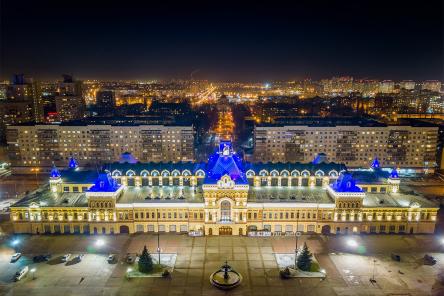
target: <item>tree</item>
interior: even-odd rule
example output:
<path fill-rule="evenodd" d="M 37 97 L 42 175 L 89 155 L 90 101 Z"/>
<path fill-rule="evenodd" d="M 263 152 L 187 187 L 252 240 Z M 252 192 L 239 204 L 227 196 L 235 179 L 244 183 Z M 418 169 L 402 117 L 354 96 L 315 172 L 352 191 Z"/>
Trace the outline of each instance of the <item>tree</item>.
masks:
<path fill-rule="evenodd" d="M 139 271 L 143 273 L 148 273 L 152 271 L 153 269 L 153 262 L 151 256 L 148 252 L 146 245 L 145 245 L 141 255 L 138 262 Z"/>
<path fill-rule="evenodd" d="M 304 245 L 300 255 L 298 256 L 297 261 L 297 267 L 302 270 L 305 271 L 309 271 L 311 266 L 312 258 L 312 254 L 310 253 L 306 243 L 304 243 Z"/>

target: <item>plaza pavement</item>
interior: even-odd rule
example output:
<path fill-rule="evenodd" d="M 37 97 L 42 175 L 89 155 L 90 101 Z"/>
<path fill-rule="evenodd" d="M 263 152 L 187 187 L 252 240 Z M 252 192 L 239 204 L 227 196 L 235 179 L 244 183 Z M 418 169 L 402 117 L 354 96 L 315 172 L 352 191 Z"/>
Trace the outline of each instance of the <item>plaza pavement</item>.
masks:
<path fill-rule="evenodd" d="M 312 279 L 280 279 L 274 253 L 290 253 L 294 251 L 295 243 L 294 237 L 253 238 L 229 236 L 192 238 L 185 235 L 163 234 L 159 236 L 162 252 L 177 253 L 177 261 L 171 279 L 149 278 L 125 279 L 125 273 L 129 265 L 121 261 L 115 264 L 108 264 L 105 259 L 109 253 L 116 253 L 122 258 L 128 253 L 140 253 L 145 244 L 154 257 L 157 246 L 157 236 L 152 234 L 139 235 L 95 236 L 20 236 L 20 243 L 14 248 L 26 255 L 16 263 L 9 263 L 10 255 L 15 251 L 10 244 L 11 240 L 4 240 L 0 248 L 0 295 L 137 295 L 320 295 L 444 295 L 443 287 L 436 279 L 438 274 L 444 267 L 444 248 L 436 236 L 352 236 L 325 237 L 317 235 L 300 237 L 298 244 L 306 242 L 327 274 L 326 280 Z M 241 286 L 230 292 L 220 291 L 210 285 L 208 276 L 221 266 L 225 260 L 245 278 Z M 28 264 L 37 269 L 34 281 L 31 275 L 16 283 L 12 282 L 13 275 L 19 266 Z M 68 252 L 73 254 L 86 253 L 81 263 L 65 265 L 55 259 Z M 31 264 L 32 255 L 52 252 L 54 260 L 47 263 Z M 423 266 L 421 259 L 425 252 L 432 254 L 439 260 L 435 266 Z M 401 255 L 401 262 L 393 262 L 390 257 L 391 251 Z M 346 242 L 351 237 L 358 243 L 358 247 L 349 247 Z M 104 239 L 105 245 L 98 248 L 95 243 L 98 239 Z M 372 285 L 369 280 L 373 275 L 374 270 L 376 283 Z"/>

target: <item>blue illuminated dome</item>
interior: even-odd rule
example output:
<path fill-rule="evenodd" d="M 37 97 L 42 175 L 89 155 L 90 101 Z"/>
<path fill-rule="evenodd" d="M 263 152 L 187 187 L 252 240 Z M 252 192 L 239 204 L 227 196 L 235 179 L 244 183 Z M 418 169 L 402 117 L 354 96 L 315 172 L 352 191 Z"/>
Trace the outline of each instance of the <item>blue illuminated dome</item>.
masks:
<path fill-rule="evenodd" d="M 239 184 L 248 184 L 248 182 L 243 165 L 242 160 L 233 151 L 231 142 L 227 141 L 222 141 L 219 146 L 219 147 L 209 158 L 207 166 L 206 178 L 204 183 L 211 184 L 215 184 L 221 177 L 225 175 L 229 175 L 232 180 Z"/>
<path fill-rule="evenodd" d="M 380 164 L 378 159 L 376 156 L 371 165 L 371 168 L 380 168 Z"/>
<path fill-rule="evenodd" d="M 333 189 L 337 192 L 362 192 L 362 189 L 357 186 L 356 182 L 353 178 L 351 173 L 347 172 L 343 172 L 338 179 L 332 186 Z"/>
<path fill-rule="evenodd" d="M 78 163 L 76 159 L 74 157 L 70 157 L 68 167 L 71 169 L 76 169 L 78 167 Z"/>
<path fill-rule="evenodd" d="M 120 186 L 111 176 L 109 173 L 103 171 L 99 173 L 94 185 L 89 189 L 89 191 L 94 192 L 115 192 Z"/>
<path fill-rule="evenodd" d="M 61 176 L 60 172 L 57 167 L 53 164 L 50 175 L 51 178 L 59 178 Z"/>
<path fill-rule="evenodd" d="M 127 163 L 134 164 L 138 162 L 138 160 L 129 152 L 125 152 L 123 153 L 122 153 L 120 158 L 119 163 Z"/>
<path fill-rule="evenodd" d="M 390 174 L 390 178 L 396 179 L 399 178 L 399 175 L 396 169 L 397 168 L 393 168 L 393 169 Z"/>

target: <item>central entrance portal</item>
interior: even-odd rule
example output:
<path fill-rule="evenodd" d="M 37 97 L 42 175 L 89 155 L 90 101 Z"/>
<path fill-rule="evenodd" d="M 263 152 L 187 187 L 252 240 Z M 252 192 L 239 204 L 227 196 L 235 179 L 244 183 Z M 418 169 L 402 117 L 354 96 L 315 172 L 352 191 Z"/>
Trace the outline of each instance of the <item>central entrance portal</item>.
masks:
<path fill-rule="evenodd" d="M 230 222 L 231 220 L 231 205 L 229 201 L 226 200 L 221 202 L 220 210 L 221 216 L 220 221 L 223 222 Z"/>
<path fill-rule="evenodd" d="M 223 226 L 219 228 L 219 235 L 232 235 L 232 228 L 227 226 Z"/>

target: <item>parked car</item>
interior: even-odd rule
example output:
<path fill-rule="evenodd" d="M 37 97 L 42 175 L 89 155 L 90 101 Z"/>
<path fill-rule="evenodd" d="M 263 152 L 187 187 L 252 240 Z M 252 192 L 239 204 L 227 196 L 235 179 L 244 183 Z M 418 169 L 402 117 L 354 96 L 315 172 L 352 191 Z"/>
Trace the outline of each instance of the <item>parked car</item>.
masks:
<path fill-rule="evenodd" d="M 62 259 L 62 262 L 68 262 L 71 256 L 71 254 L 69 253 L 67 254 L 66 254 L 62 257 L 61 261 Z"/>
<path fill-rule="evenodd" d="M 17 281 L 21 280 L 28 272 L 30 267 L 26 266 L 24 267 L 18 271 L 16 273 L 14 277 L 14 280 Z"/>
<path fill-rule="evenodd" d="M 83 259 L 84 255 L 85 254 L 79 254 L 78 257 L 77 255 L 75 259 L 79 261 L 81 261 Z"/>
<path fill-rule="evenodd" d="M 38 255 L 33 257 L 33 262 L 37 263 L 47 261 L 51 258 L 51 254 L 45 254 L 41 255 Z"/>
<path fill-rule="evenodd" d="M 427 254 L 425 254 L 423 260 L 424 258 L 424 264 L 429 265 L 434 265 L 438 262 L 437 261 L 434 257 Z"/>
<path fill-rule="evenodd" d="M 112 254 L 110 254 L 107 259 L 108 264 L 109 263 L 112 263 L 116 261 L 116 255 Z"/>
<path fill-rule="evenodd" d="M 391 258 L 392 260 L 400 262 L 401 260 L 401 259 L 400 255 L 392 253 L 391 256 Z"/>
<path fill-rule="evenodd" d="M 18 259 L 23 255 L 20 253 L 16 253 L 12 255 L 11 260 L 12 263 L 18 261 Z"/>

